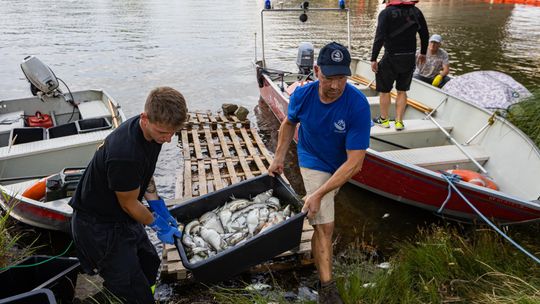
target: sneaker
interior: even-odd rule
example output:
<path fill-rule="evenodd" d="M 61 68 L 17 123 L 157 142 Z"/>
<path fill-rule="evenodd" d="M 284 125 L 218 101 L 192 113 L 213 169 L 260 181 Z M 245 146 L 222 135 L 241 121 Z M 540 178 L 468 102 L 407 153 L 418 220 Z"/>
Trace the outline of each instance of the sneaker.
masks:
<path fill-rule="evenodd" d="M 318 292 L 318 303 L 321 304 L 342 304 L 344 303 L 337 289 L 337 287 L 335 281 L 331 281 L 329 282 L 324 284 L 320 284 L 320 286 Z"/>
<path fill-rule="evenodd" d="M 403 123 L 403 121 L 395 121 L 395 127 L 396 131 L 400 131 L 404 129 L 405 127 Z"/>
<path fill-rule="evenodd" d="M 385 128 L 389 128 L 390 126 L 390 122 L 388 118 L 384 119 L 380 116 L 378 117 L 373 119 L 373 122 L 378 125 Z"/>

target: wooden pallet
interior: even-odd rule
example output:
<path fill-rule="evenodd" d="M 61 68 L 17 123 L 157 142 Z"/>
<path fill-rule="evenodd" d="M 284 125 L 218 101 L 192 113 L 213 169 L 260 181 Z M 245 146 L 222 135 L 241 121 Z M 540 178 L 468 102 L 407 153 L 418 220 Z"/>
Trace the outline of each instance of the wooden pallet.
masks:
<path fill-rule="evenodd" d="M 183 166 L 177 174 L 176 189 L 176 197 L 181 199 L 169 200 L 168 205 L 176 204 L 184 200 L 212 192 L 249 178 L 264 174 L 272 161 L 272 156 L 266 148 L 256 129 L 250 128 L 250 121 L 240 121 L 236 116 L 226 116 L 221 113 L 215 115 L 210 112 L 203 113 L 191 113 L 187 124 L 179 133 L 179 146 L 182 150 Z M 167 245 L 163 248 L 162 276 L 170 277 L 181 280 L 189 278 L 188 272 L 183 266 L 175 246 Z M 312 263 L 310 241 L 314 230 L 305 220 L 300 246 L 294 250 L 283 253 L 278 258 L 290 257 L 303 265 Z M 254 267 L 252 271 L 284 268 L 293 263 L 287 262 L 276 262 L 270 261 L 262 266 Z"/>

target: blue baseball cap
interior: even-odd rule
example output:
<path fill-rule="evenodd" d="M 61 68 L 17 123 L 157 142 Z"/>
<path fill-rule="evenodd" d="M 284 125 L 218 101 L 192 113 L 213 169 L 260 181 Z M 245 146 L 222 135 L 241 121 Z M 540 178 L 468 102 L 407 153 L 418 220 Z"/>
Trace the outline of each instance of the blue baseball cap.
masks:
<path fill-rule="evenodd" d="M 351 58 L 349 51 L 344 46 L 340 44 L 335 42 L 331 42 L 322 48 L 319 53 L 317 61 L 317 64 L 320 68 L 322 72 L 325 76 L 330 76 L 343 75 L 350 76 L 351 72 L 350 68 Z"/>

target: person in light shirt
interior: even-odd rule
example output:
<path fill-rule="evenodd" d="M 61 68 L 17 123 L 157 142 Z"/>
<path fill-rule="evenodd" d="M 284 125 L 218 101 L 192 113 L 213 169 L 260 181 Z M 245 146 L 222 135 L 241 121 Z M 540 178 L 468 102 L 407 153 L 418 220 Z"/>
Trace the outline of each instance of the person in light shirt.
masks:
<path fill-rule="evenodd" d="M 413 77 L 432 85 L 442 88 L 451 78 L 447 76 L 449 73 L 449 57 L 447 52 L 440 47 L 442 43 L 442 36 L 435 34 L 430 37 L 429 42 L 428 50 L 425 63 L 417 65 Z M 417 57 L 419 54 L 417 51 Z"/>

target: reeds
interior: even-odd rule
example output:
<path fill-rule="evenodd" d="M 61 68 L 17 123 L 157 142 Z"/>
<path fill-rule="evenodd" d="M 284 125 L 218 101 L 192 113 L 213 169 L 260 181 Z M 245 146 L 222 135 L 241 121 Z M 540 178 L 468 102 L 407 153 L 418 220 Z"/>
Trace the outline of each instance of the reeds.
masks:
<path fill-rule="evenodd" d="M 466 236 L 455 228 L 434 227 L 426 230 L 421 230 L 415 240 L 401 244 L 397 254 L 390 259 L 390 269 L 379 269 L 374 264 L 359 260 L 353 263 L 336 267 L 341 293 L 347 303 L 540 303 L 540 266 L 510 245 L 492 230 L 486 229 L 472 231 Z"/>
<path fill-rule="evenodd" d="M 19 247 L 17 244 L 23 235 L 20 233 L 13 232 L 10 226 L 10 216 L 11 209 L 4 211 L 0 210 L 0 270 L 7 269 L 10 265 L 15 264 L 32 254 L 32 253 L 35 248 L 32 248 L 32 244 L 27 246 Z M 2 192 L 1 194 L 4 201 L 9 201 L 8 205 L 14 205 L 8 200 L 12 200 L 9 196 Z"/>

